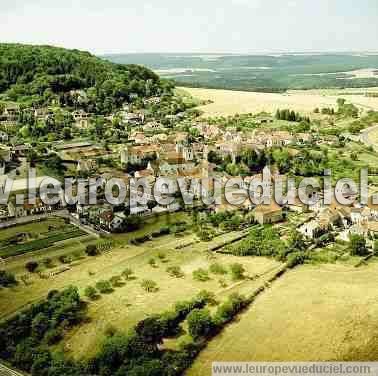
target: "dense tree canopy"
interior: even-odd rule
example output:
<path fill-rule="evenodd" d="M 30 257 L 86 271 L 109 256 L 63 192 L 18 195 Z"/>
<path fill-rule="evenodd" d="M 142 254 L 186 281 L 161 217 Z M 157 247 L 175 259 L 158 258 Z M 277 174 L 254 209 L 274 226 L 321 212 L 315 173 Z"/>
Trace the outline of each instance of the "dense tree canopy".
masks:
<path fill-rule="evenodd" d="M 44 46 L 32 46 L 16 44 L 0 44 L 0 93 L 4 93 L 7 99 L 39 106 L 54 103 L 58 103 L 76 108 L 82 108 L 90 112 L 108 114 L 126 101 L 130 101 L 134 96 L 146 97 L 171 91 L 172 86 L 171 82 L 162 80 L 150 70 L 140 66 L 115 64 L 96 57 L 87 52 Z"/>

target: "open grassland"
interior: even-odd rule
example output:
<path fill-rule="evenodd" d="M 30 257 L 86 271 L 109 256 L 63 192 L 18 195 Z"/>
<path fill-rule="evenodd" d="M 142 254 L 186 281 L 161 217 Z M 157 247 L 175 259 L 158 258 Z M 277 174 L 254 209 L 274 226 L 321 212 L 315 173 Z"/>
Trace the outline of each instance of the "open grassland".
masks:
<path fill-rule="evenodd" d="M 210 100 L 214 103 L 197 107 L 204 113 L 203 117 L 226 116 L 247 113 L 255 113 L 264 112 L 273 113 L 278 109 L 290 108 L 301 113 L 312 113 L 315 108 L 330 107 L 337 108 L 336 104 L 337 98 L 343 95 L 341 90 L 329 91 L 316 90 L 302 91 L 295 91 L 293 90 L 283 94 L 250 92 L 197 88 L 185 88 L 186 91 L 196 98 L 203 100 Z M 364 97 L 364 89 L 361 89 L 355 94 L 346 95 L 346 99 L 364 110 L 378 110 L 378 98 Z"/>
<path fill-rule="evenodd" d="M 203 289 L 216 293 L 221 300 L 232 292 L 249 290 L 252 281 L 246 280 L 241 283 L 232 282 L 229 276 L 218 276 L 210 274 L 210 280 L 206 282 L 195 281 L 192 276 L 192 272 L 200 268 L 208 269 L 212 262 L 220 263 L 227 268 L 231 263 L 242 262 L 249 275 L 262 274 L 280 265 L 276 261 L 263 258 L 255 258 L 243 259 L 231 256 L 219 255 L 209 259 L 205 252 L 207 245 L 202 244 L 179 251 L 173 249 L 177 240 L 170 238 L 160 241 L 156 241 L 145 250 L 131 258 L 120 259 L 112 268 L 94 276 L 93 281 L 121 273 L 124 268 L 129 267 L 135 270 L 135 279 L 116 289 L 113 293 L 102 295 L 100 299 L 90 304 L 89 309 L 90 322 L 79 327 L 64 341 L 64 348 L 69 351 L 70 355 L 80 358 L 87 357 L 94 354 L 105 337 L 106 328 L 111 326 L 124 331 L 129 329 L 139 321 L 150 315 L 165 311 L 179 301 L 190 299 Z M 158 291 L 153 293 L 147 293 L 141 288 L 140 283 L 143 279 L 151 279 L 157 283 Z M 152 267 L 148 264 L 148 260 L 159 252 L 165 252 L 166 260 L 157 262 L 157 267 Z M 184 274 L 182 278 L 171 277 L 166 270 L 169 266 L 179 266 Z M 219 283 L 219 279 L 224 279 L 227 285 L 223 288 Z"/>
<path fill-rule="evenodd" d="M 367 266 L 359 269 L 343 265 L 301 266 L 287 273 L 272 285 L 272 288 L 260 296 L 240 318 L 238 322 L 229 325 L 222 333 L 212 340 L 205 350 L 201 353 L 188 375 L 210 375 L 212 361 L 286 361 L 377 360 L 378 350 L 375 345 L 378 334 L 378 323 L 376 319 L 378 312 L 378 295 L 376 287 L 378 282 L 378 262 L 373 262 Z"/>
<path fill-rule="evenodd" d="M 70 285 L 78 286 L 83 297 L 86 286 L 95 286 L 97 282 L 119 276 L 127 268 L 131 268 L 134 272 L 135 277 L 114 288 L 113 293 L 101 294 L 99 299 L 90 302 L 88 309 L 89 322 L 83 324 L 67 335 L 60 348 L 75 358 L 86 358 L 95 354 L 105 337 L 106 329 L 110 326 L 120 330 L 127 330 L 148 315 L 165 311 L 177 302 L 194 297 L 198 292 L 205 289 L 214 292 L 221 301 L 233 292 L 248 293 L 256 281 L 247 279 L 240 282 L 233 282 L 229 274 L 222 276 L 211 274 L 209 281 L 201 282 L 193 279 L 192 272 L 200 268 L 207 269 L 213 262 L 218 262 L 227 269 L 230 264 L 237 262 L 243 263 L 248 275 L 252 277 L 262 276 L 281 265 L 277 261 L 261 258 L 241 258 L 225 255 L 209 254 L 209 247 L 220 245 L 240 235 L 240 232 L 232 232 L 216 237 L 210 242 L 197 242 L 194 234 L 189 231 L 183 234 L 163 236 L 137 246 L 128 244 L 129 240 L 158 228 L 163 224 L 158 221 L 149 224 L 142 230 L 134 233 L 114 235 L 115 249 L 96 257 L 84 257 L 72 263 L 66 271 L 45 280 L 34 274 L 30 274 L 27 286 L 22 283 L 15 287 L 0 290 L 0 310 L 2 318 L 12 315 L 18 310 L 44 297 L 48 291 L 55 289 L 60 290 Z M 145 278 L 157 282 L 158 291 L 149 294 L 141 287 L 141 283 Z M 19 262 L 13 261 L 6 265 L 7 269 L 20 271 L 28 259 L 24 258 Z M 183 274 L 183 278 L 174 278 L 168 274 L 167 267 L 179 266 Z M 184 214 L 173 215 L 172 220 L 186 219 Z M 194 243 L 178 251 L 177 245 Z M 152 257 L 156 262 L 156 266 L 151 266 L 149 262 Z M 53 253 L 47 253 L 48 257 L 54 258 Z M 25 268 L 21 273 L 26 273 Z M 220 283 L 221 278 L 224 283 Z"/>

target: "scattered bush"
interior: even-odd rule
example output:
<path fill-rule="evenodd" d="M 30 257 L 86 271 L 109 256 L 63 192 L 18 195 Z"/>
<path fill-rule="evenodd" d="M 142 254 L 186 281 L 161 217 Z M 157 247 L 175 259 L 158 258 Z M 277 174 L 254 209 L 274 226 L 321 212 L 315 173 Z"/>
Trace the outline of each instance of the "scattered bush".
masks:
<path fill-rule="evenodd" d="M 230 265 L 230 270 L 232 279 L 235 281 L 240 280 L 244 278 L 244 274 L 245 270 L 243 266 L 242 265 L 238 263 L 233 263 L 235 264 Z"/>
<path fill-rule="evenodd" d="M 206 281 L 210 280 L 209 274 L 207 273 L 209 272 L 204 269 L 200 268 L 192 272 L 193 278 L 194 280 L 202 282 L 206 282 Z"/>
<path fill-rule="evenodd" d="M 98 294 L 96 288 L 95 288 L 92 286 L 88 286 L 85 290 L 84 295 L 85 293 L 85 296 L 92 300 L 95 300 L 97 298 Z"/>
<path fill-rule="evenodd" d="M 15 278 L 14 274 L 11 273 L 3 270 L 0 270 L 0 286 L 7 287 L 12 286 L 17 284 L 16 278 Z"/>
<path fill-rule="evenodd" d="M 86 246 L 85 253 L 89 256 L 95 256 L 99 254 L 99 252 L 95 244 L 90 244 Z"/>
<path fill-rule="evenodd" d="M 227 274 L 227 272 L 226 268 L 219 264 L 219 263 L 215 263 L 209 266 L 211 267 L 209 268 L 210 272 L 214 274 L 223 275 Z"/>
<path fill-rule="evenodd" d="M 168 267 L 166 270 L 170 276 L 177 278 L 181 278 L 185 275 L 184 274 L 179 266 L 170 266 L 172 267 Z"/>
<path fill-rule="evenodd" d="M 141 282 L 141 286 L 145 291 L 150 292 L 154 292 L 158 291 L 157 283 L 151 280 L 144 280 Z"/>
<path fill-rule="evenodd" d="M 110 293 L 114 291 L 110 282 L 108 281 L 103 280 L 96 283 L 96 287 L 99 292 L 103 294 L 107 294 Z"/>

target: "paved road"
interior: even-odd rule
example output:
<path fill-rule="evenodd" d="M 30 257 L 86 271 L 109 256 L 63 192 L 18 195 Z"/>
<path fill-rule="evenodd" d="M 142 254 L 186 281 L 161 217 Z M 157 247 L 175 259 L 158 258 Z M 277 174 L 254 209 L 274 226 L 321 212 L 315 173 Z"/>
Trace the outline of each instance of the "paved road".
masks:
<path fill-rule="evenodd" d="M 0 363 L 0 376 L 24 376 L 24 375 L 16 371 L 11 369 L 4 365 Z"/>

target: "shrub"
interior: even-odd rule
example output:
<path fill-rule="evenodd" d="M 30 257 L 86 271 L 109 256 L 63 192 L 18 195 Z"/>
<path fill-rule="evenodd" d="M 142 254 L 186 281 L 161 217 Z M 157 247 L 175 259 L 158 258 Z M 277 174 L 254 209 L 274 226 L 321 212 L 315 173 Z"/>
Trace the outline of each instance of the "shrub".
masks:
<path fill-rule="evenodd" d="M 111 284 L 109 281 L 101 280 L 103 281 L 98 281 L 96 284 L 96 288 L 97 288 L 99 292 L 104 294 L 113 292 L 113 289 Z"/>
<path fill-rule="evenodd" d="M 170 276 L 177 278 L 180 278 L 184 276 L 184 274 L 179 266 L 171 266 L 172 267 L 168 267 L 166 270 Z"/>
<path fill-rule="evenodd" d="M 88 256 L 95 256 L 99 254 L 99 252 L 95 244 L 90 244 L 86 246 L 86 250 L 85 251 Z"/>
<path fill-rule="evenodd" d="M 216 274 L 222 275 L 227 274 L 227 270 L 223 266 L 218 263 L 211 264 L 209 269 L 211 273 Z"/>
<path fill-rule="evenodd" d="M 25 264 L 25 268 L 31 273 L 34 273 L 38 267 L 39 266 L 38 262 L 34 261 L 30 261 Z"/>
<path fill-rule="evenodd" d="M 84 292 L 85 296 L 92 300 L 96 299 L 97 297 L 97 292 L 96 288 L 95 288 L 92 286 L 88 286 L 85 290 Z"/>
<path fill-rule="evenodd" d="M 205 309 L 195 309 L 191 312 L 190 312 L 187 318 L 188 325 L 188 329 L 191 336 L 196 340 L 202 337 L 205 337 L 211 334 L 211 333 L 214 328 L 214 324 L 210 314 L 209 310 Z"/>
<path fill-rule="evenodd" d="M 132 269 L 128 268 L 127 268 L 122 272 L 122 276 L 127 280 L 129 280 L 133 274 L 133 273 Z"/>
<path fill-rule="evenodd" d="M 236 263 L 231 265 L 230 264 L 230 268 L 231 276 L 234 281 L 243 279 L 245 270 L 243 266 L 240 264 Z"/>
<path fill-rule="evenodd" d="M 193 278 L 194 280 L 202 282 L 206 282 L 206 281 L 210 280 L 210 278 L 207 271 L 204 269 L 200 268 L 192 272 Z"/>
<path fill-rule="evenodd" d="M 151 280 L 144 280 L 141 282 L 141 286 L 145 291 L 150 292 L 154 292 L 158 291 L 157 283 Z"/>
<path fill-rule="evenodd" d="M 14 274 L 11 273 L 3 270 L 0 270 L 0 286 L 7 287 L 18 284 L 15 277 Z"/>

